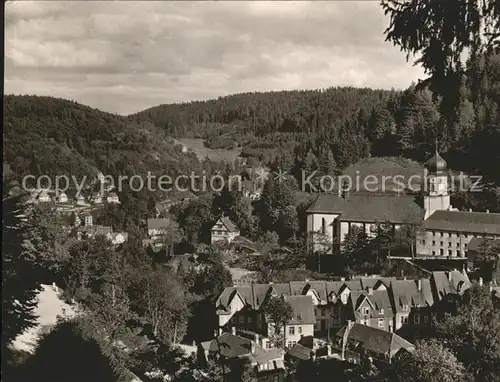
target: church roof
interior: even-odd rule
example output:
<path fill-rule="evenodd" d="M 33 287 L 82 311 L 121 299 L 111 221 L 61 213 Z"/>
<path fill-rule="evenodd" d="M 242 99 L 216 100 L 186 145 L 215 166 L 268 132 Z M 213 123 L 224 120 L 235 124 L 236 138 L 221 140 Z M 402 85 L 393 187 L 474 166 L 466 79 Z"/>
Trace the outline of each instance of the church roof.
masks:
<path fill-rule="evenodd" d="M 436 152 L 434 156 L 428 160 L 425 164 L 425 166 L 429 172 L 438 172 L 445 171 L 447 167 L 447 163 L 436 150 Z"/>
<path fill-rule="evenodd" d="M 437 210 L 430 217 L 423 222 L 423 228 L 427 230 L 446 231 L 493 235 L 500 235 L 500 213 L 469 212 L 442 210 Z"/>
<path fill-rule="evenodd" d="M 423 208 L 417 203 L 417 199 L 413 196 L 408 195 L 353 193 L 344 198 L 334 194 L 320 194 L 312 207 L 308 209 L 307 213 L 339 213 L 341 221 L 368 222 L 382 222 L 389 221 L 393 223 L 416 223 L 422 221 L 424 213 Z"/>

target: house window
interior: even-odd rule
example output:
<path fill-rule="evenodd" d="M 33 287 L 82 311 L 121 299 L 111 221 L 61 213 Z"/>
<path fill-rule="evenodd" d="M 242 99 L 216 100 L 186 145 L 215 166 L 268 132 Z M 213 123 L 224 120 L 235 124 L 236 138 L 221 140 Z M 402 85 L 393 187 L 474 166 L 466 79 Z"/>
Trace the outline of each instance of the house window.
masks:
<path fill-rule="evenodd" d="M 444 250 L 442 249 L 440 249 L 440 255 L 444 255 Z"/>
<path fill-rule="evenodd" d="M 460 243 L 456 243 L 457 248 L 460 248 Z"/>
<path fill-rule="evenodd" d="M 250 325 L 253 321 L 253 320 L 251 316 L 250 315 L 247 319 L 247 321 Z"/>
<path fill-rule="evenodd" d="M 245 322 L 245 317 L 244 316 L 240 316 L 239 319 L 239 323 L 242 324 Z"/>
<path fill-rule="evenodd" d="M 295 335 L 295 328 L 294 326 L 290 326 L 289 329 L 289 335 Z"/>
<path fill-rule="evenodd" d="M 408 316 L 402 316 L 401 319 L 401 323 L 404 324 L 408 323 Z"/>
<path fill-rule="evenodd" d="M 436 242 L 434 241 L 432 241 L 432 245 L 436 245 Z"/>
<path fill-rule="evenodd" d="M 266 348 L 269 349 L 271 348 L 271 344 L 270 341 L 266 341 Z"/>
<path fill-rule="evenodd" d="M 379 314 L 383 315 L 384 313 L 384 309 L 380 309 Z"/>
<path fill-rule="evenodd" d="M 378 321 L 378 327 L 383 328 L 384 326 L 384 321 L 386 321 L 382 318 L 381 317 Z"/>
<path fill-rule="evenodd" d="M 322 225 L 321 232 L 324 236 L 326 233 L 326 222 L 324 218 L 322 220 Z"/>
<path fill-rule="evenodd" d="M 409 310 L 409 306 L 406 304 L 405 303 L 402 307 L 403 311 L 408 311 Z"/>
<path fill-rule="evenodd" d="M 364 308 L 363 309 L 363 315 L 369 315 L 370 311 L 370 309 L 366 307 Z"/>
<path fill-rule="evenodd" d="M 232 324 L 233 323 L 236 323 L 236 318 L 234 315 L 231 319 Z"/>
<path fill-rule="evenodd" d="M 426 243 L 426 241 L 424 240 L 422 240 L 422 244 L 425 245 Z"/>
<path fill-rule="evenodd" d="M 432 255 L 435 255 L 437 253 L 434 251 L 432 251 Z"/>
<path fill-rule="evenodd" d="M 273 378 L 273 382 L 279 382 L 279 375 L 274 375 Z"/>
<path fill-rule="evenodd" d="M 424 324 L 425 322 L 427 325 L 428 321 L 428 317 L 429 316 L 425 315 L 423 317 Z"/>
<path fill-rule="evenodd" d="M 420 322 L 420 315 L 416 314 L 414 317 L 414 322 L 415 324 L 419 324 Z"/>
<path fill-rule="evenodd" d="M 301 334 L 302 334 L 302 327 L 300 326 L 298 326 L 298 333 Z"/>
<path fill-rule="evenodd" d="M 442 240 L 440 243 L 440 246 L 443 246 L 444 244 Z"/>
<path fill-rule="evenodd" d="M 448 250 L 449 257 L 450 256 L 452 256 L 452 252 L 454 252 L 452 250 Z"/>

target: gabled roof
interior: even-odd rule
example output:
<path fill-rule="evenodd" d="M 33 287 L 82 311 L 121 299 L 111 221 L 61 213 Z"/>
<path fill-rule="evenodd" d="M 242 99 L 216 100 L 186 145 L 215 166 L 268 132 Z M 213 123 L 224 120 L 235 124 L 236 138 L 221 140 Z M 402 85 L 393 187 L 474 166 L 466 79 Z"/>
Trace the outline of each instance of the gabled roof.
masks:
<path fill-rule="evenodd" d="M 401 349 L 411 350 L 415 347 L 403 338 L 394 333 L 373 327 L 354 323 L 349 331 L 347 326 L 343 327 L 336 335 L 337 338 L 343 338 L 345 331 L 348 330 L 347 339 L 352 341 L 359 342 L 361 346 L 364 350 L 374 352 L 377 354 L 392 357 Z"/>
<path fill-rule="evenodd" d="M 289 324 L 315 324 L 316 322 L 312 297 L 310 296 L 285 296 L 285 301 L 289 303 L 293 310 L 293 317 Z"/>
<path fill-rule="evenodd" d="M 151 219 L 147 219 L 147 224 L 148 230 L 153 229 L 162 229 L 171 227 L 172 221 L 171 223 L 171 219 L 165 218 L 149 218 Z"/>
<path fill-rule="evenodd" d="M 476 237 L 471 239 L 467 245 L 467 249 L 468 255 L 469 260 L 479 259 L 479 257 L 485 256 L 495 258 L 500 256 L 500 238 L 493 239 L 491 238 L 482 238 Z"/>
<path fill-rule="evenodd" d="M 436 302 L 440 300 L 444 297 L 449 294 L 463 294 L 471 285 L 470 281 L 467 275 L 461 272 L 457 271 L 436 271 L 432 273 L 430 281 L 434 296 L 434 301 Z"/>
<path fill-rule="evenodd" d="M 307 211 L 307 213 L 341 214 L 339 220 L 344 221 L 367 222 L 369 223 L 389 221 L 393 223 L 418 223 L 422 221 L 424 214 L 423 208 L 418 204 L 418 200 L 413 196 L 405 195 L 379 194 L 359 193 L 353 193 L 344 198 L 334 194 L 320 194 L 312 206 Z"/>
<path fill-rule="evenodd" d="M 238 230 L 235 224 L 227 217 L 221 217 L 215 224 L 219 223 L 219 222 L 224 225 L 225 228 L 230 232 L 238 232 Z"/>
<path fill-rule="evenodd" d="M 311 349 L 299 343 L 295 345 L 290 349 L 286 352 L 286 355 L 301 360 L 309 360 L 311 357 Z"/>
<path fill-rule="evenodd" d="M 422 279 L 418 280 L 395 280 L 391 282 L 391 289 L 393 298 L 394 308 L 397 313 L 403 311 L 403 306 L 406 305 L 409 307 L 417 307 L 432 306 L 434 302 L 431 286 L 431 283 L 429 279 Z M 419 282 L 421 288 L 419 291 Z"/>
<path fill-rule="evenodd" d="M 386 318 L 393 318 L 393 313 L 392 306 L 388 290 L 379 290 L 377 291 L 373 291 L 371 294 L 365 291 L 357 291 L 351 292 L 349 298 L 353 308 L 355 312 L 357 311 L 363 302 L 363 301 L 367 300 L 370 305 L 371 306 L 378 311 L 384 310 L 382 316 Z"/>
<path fill-rule="evenodd" d="M 244 357 L 249 359 L 253 363 L 260 365 L 276 362 L 277 365 L 272 364 L 277 368 L 282 367 L 283 353 L 278 349 L 265 350 L 258 344 L 256 342 L 240 336 L 229 333 L 223 333 L 216 339 L 201 344 L 204 349 L 212 353 L 218 353 L 227 359 L 239 358 Z M 252 355 L 252 345 L 254 349 L 254 351 Z"/>
<path fill-rule="evenodd" d="M 494 213 L 472 212 L 442 210 L 437 210 L 430 217 L 423 222 L 423 228 L 427 230 L 458 232 L 494 235 L 500 235 L 500 213 Z"/>

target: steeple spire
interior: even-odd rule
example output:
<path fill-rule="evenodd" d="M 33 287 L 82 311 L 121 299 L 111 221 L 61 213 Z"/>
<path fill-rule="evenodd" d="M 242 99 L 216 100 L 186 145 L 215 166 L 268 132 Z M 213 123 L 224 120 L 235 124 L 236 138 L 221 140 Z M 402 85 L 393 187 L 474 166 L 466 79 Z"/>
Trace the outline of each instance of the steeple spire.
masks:
<path fill-rule="evenodd" d="M 436 136 L 435 141 L 435 153 L 438 154 L 438 139 Z"/>

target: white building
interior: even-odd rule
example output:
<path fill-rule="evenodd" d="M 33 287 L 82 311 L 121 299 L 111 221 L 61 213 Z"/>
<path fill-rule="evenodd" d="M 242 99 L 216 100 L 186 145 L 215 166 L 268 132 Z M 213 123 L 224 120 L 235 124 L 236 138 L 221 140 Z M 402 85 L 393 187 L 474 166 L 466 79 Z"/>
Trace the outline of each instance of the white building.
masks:
<path fill-rule="evenodd" d="M 114 204 L 119 204 L 120 202 L 120 201 L 117 194 L 113 192 L 112 192 L 108 194 L 107 199 L 107 203 Z"/>
<path fill-rule="evenodd" d="M 211 230 L 211 242 L 214 243 L 218 241 L 225 241 L 229 243 L 235 238 L 240 235 L 240 231 L 239 231 L 234 223 L 227 217 L 221 217 L 214 225 Z"/>

